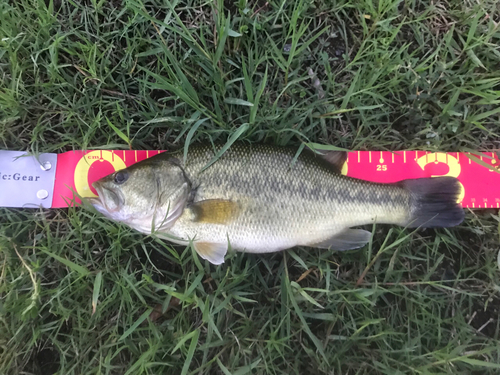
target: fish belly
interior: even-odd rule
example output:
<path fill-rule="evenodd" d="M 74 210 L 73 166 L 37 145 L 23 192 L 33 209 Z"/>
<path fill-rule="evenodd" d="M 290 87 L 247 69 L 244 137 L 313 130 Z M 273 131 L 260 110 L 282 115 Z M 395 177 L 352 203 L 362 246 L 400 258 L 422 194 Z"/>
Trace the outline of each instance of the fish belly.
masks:
<path fill-rule="evenodd" d="M 213 243 L 228 243 L 233 250 L 252 253 L 266 253 L 279 251 L 297 246 L 307 246 L 321 242 L 348 228 L 352 220 L 345 221 L 348 216 L 343 215 L 332 206 L 320 201 L 313 203 L 299 200 L 275 199 L 274 203 L 268 202 L 260 202 L 250 205 L 246 202 L 241 204 L 244 208 L 234 220 L 226 224 L 220 224 L 202 223 L 193 221 L 188 211 L 182 215 L 171 230 L 171 234 L 186 240 Z"/>

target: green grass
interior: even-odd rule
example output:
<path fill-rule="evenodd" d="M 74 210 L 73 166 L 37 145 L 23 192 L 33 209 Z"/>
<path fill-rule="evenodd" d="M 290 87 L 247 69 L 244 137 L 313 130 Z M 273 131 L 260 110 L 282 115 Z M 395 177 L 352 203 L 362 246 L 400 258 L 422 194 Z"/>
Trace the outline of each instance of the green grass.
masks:
<path fill-rule="evenodd" d="M 495 0 L 462 1 L 374 0 L 279 1 L 113 0 L 108 1 L 6 0 L 0 2 L 0 148 L 41 152 L 61 152 L 73 149 L 171 149 L 192 142 L 238 139 L 284 145 L 311 141 L 352 149 L 452 151 L 499 148 L 500 118 L 500 11 Z M 500 242 L 498 211 L 469 211 L 463 225 L 449 230 L 406 231 L 399 228 L 377 227 L 372 247 L 348 253 L 302 249 L 262 256 L 234 254 L 219 268 L 200 260 L 193 251 L 144 236 L 81 208 L 54 210 L 0 210 L 0 374 L 342 374 L 500 374 L 500 276 L 496 260 Z"/>

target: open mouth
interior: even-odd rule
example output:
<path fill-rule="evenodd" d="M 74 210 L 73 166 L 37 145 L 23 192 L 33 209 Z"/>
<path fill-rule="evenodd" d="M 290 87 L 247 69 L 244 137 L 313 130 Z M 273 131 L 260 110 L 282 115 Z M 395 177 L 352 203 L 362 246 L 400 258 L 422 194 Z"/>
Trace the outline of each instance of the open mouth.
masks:
<path fill-rule="evenodd" d="M 101 199 L 102 194 L 97 186 L 93 185 L 94 189 L 95 188 L 98 195 L 97 197 L 88 197 L 84 199 L 91 204 L 94 208 L 103 213 L 107 211 Z"/>
<path fill-rule="evenodd" d="M 114 191 L 94 182 L 93 186 L 96 190 L 98 197 L 87 198 L 90 204 L 91 204 L 99 211 L 103 213 L 110 213 L 116 211 L 119 207 L 120 200 L 117 194 Z"/>
<path fill-rule="evenodd" d="M 83 198 L 87 201 L 93 206 L 100 205 L 102 206 L 102 201 L 101 203 L 100 197 L 85 197 L 87 198 Z"/>

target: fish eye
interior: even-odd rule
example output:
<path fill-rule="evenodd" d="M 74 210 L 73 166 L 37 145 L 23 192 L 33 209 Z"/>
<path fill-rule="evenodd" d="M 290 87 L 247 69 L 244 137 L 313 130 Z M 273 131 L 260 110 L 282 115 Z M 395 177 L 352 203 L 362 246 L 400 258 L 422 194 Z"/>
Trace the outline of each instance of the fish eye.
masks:
<path fill-rule="evenodd" d="M 129 176 L 127 172 L 123 171 L 120 171 L 116 173 L 114 178 L 114 182 L 118 184 L 122 184 L 127 181 Z"/>

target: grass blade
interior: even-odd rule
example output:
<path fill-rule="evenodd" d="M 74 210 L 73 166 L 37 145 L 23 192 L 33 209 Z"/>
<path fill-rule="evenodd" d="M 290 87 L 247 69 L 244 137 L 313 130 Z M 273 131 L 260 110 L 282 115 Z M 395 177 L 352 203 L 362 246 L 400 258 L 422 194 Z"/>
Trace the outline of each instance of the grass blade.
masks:
<path fill-rule="evenodd" d="M 295 312 L 302 324 L 302 328 L 306 333 L 309 337 L 315 346 L 317 350 L 321 355 L 325 361 L 329 361 L 326 357 L 322 343 L 318 339 L 313 333 L 310 329 L 308 324 L 303 315 L 302 311 L 299 307 L 297 303 L 295 295 L 293 294 L 293 290 L 287 273 L 285 273 L 284 280 L 285 286 L 289 296 L 289 300 L 293 307 Z"/>
<path fill-rule="evenodd" d="M 145 321 L 149 316 L 154 309 L 152 308 L 148 308 L 136 321 L 133 325 L 122 334 L 118 340 L 119 342 L 122 341 L 135 331 L 137 327 Z"/>
<path fill-rule="evenodd" d="M 92 301 L 92 315 L 94 315 L 95 314 L 98 301 L 101 289 L 102 279 L 102 271 L 99 271 L 96 276 L 94 283 Z"/>
<path fill-rule="evenodd" d="M 200 333 L 198 329 L 194 331 L 194 332 L 188 351 L 181 373 L 181 375 L 186 375 L 188 372 L 197 346 Z"/>
<path fill-rule="evenodd" d="M 80 276 L 88 276 L 91 272 L 86 268 L 75 263 L 67 259 L 61 257 L 44 249 L 40 249 L 41 251 L 57 260 L 65 265 L 72 270 L 80 274 Z"/>
<path fill-rule="evenodd" d="M 219 31 L 218 36 L 219 34 L 219 38 L 216 51 L 214 55 L 213 62 L 214 66 L 216 66 L 220 60 L 225 46 L 226 40 L 229 34 L 230 28 L 230 16 L 228 12 L 228 15 L 223 26 Z M 221 17 L 225 16 L 224 15 L 224 12 L 222 12 Z"/>
<path fill-rule="evenodd" d="M 195 122 L 194 124 L 189 131 L 186 137 L 186 140 L 184 146 L 183 163 L 186 164 L 188 152 L 188 149 L 191 142 L 192 137 L 199 127 L 201 125 L 210 118 L 204 118 Z"/>
<path fill-rule="evenodd" d="M 240 105 L 245 106 L 252 107 L 255 105 L 252 103 L 241 99 L 235 98 L 226 98 L 225 97 L 224 102 L 229 104 Z"/>
<path fill-rule="evenodd" d="M 110 120 L 106 117 L 106 120 L 108 124 L 119 137 L 131 147 L 131 143 L 129 137 L 127 136 L 120 130 L 114 125 L 112 124 Z"/>
<path fill-rule="evenodd" d="M 202 168 L 201 172 L 205 171 L 207 169 L 219 159 L 230 147 L 234 142 L 236 142 L 239 137 L 249 128 L 249 124 L 242 124 L 238 129 L 237 131 L 233 133 L 233 134 L 226 143 L 209 162 L 207 165 Z"/>
<path fill-rule="evenodd" d="M 251 124 L 255 123 L 257 112 L 259 107 L 259 103 L 262 95 L 265 89 L 267 83 L 268 73 L 268 69 L 266 65 L 266 69 L 263 77 L 256 94 L 254 104 L 250 111 L 249 124 Z"/>

